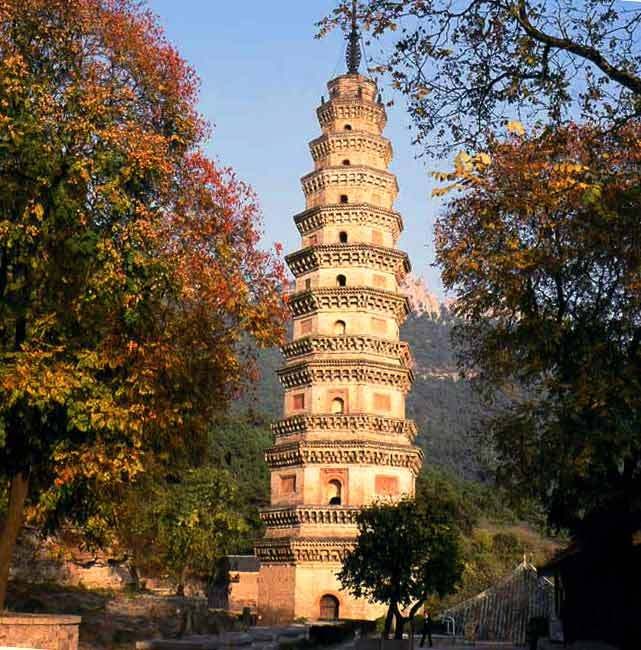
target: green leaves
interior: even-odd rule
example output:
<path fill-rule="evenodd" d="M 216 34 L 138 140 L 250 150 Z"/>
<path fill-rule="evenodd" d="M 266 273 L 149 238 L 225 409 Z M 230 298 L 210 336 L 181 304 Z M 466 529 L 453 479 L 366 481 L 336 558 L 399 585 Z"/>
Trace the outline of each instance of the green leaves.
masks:
<path fill-rule="evenodd" d="M 397 503 L 378 503 L 364 509 L 357 517 L 359 533 L 355 549 L 347 553 L 341 572 L 337 575 L 343 586 L 356 596 L 386 604 L 397 604 L 403 608 L 411 605 L 416 601 L 425 601 L 430 594 L 446 595 L 452 591 L 460 578 L 462 569 L 460 538 L 453 514 L 443 503 L 431 503 L 404 499 Z"/>

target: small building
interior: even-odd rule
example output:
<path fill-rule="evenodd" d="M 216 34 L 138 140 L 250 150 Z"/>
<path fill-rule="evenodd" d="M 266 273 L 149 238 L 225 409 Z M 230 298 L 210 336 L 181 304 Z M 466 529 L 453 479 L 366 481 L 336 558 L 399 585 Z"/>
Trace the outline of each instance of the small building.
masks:
<path fill-rule="evenodd" d="M 577 543 L 573 543 L 540 569 L 541 573 L 554 579 L 555 587 L 555 611 L 560 619 L 565 642 L 569 644 L 584 641 L 601 641 L 626 650 L 638 650 L 641 646 L 641 530 L 634 536 L 632 545 L 615 550 L 610 548 L 606 551 L 603 547 L 587 548 Z"/>
<path fill-rule="evenodd" d="M 475 640 L 510 642 L 520 646 L 526 643 L 529 620 L 535 618 L 544 618 L 550 620 L 554 618 L 554 587 L 552 582 L 539 574 L 534 566 L 525 559 L 513 572 L 495 585 L 473 597 L 443 612 L 442 617 L 451 617 L 455 622 L 456 634 L 462 636 L 474 636 Z"/>
<path fill-rule="evenodd" d="M 222 609 L 234 613 L 241 613 L 245 608 L 249 608 L 253 613 L 257 611 L 258 588 L 258 578 L 260 567 L 260 560 L 254 555 L 227 555 L 218 565 L 217 576 L 209 589 L 208 598 L 208 606 L 213 609 Z"/>

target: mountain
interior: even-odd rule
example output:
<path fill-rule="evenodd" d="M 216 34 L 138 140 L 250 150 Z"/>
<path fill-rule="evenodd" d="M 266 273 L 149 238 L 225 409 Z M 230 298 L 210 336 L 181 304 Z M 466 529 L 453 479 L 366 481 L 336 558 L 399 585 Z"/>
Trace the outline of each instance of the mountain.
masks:
<path fill-rule="evenodd" d="M 426 466 L 436 466 L 450 471 L 463 478 L 476 479 L 482 478 L 483 472 L 478 460 L 479 451 L 472 430 L 482 411 L 468 381 L 461 379 L 457 371 L 450 336 L 454 321 L 447 305 L 428 290 L 421 278 L 410 276 L 402 289 L 409 297 L 413 312 L 401 329 L 401 339 L 409 343 L 415 362 L 415 381 L 407 400 L 407 415 L 415 420 L 419 429 L 417 443 L 425 452 Z M 281 418 L 283 391 L 274 372 L 284 364 L 279 349 L 269 349 L 258 352 L 258 362 L 261 380 L 246 393 L 240 405 L 241 409 L 262 413 L 271 419 Z"/>

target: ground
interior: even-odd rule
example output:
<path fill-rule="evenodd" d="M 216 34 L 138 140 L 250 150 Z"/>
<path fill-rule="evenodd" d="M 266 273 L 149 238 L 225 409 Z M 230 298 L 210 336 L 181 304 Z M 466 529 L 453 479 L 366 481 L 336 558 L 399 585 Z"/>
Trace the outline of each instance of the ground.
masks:
<path fill-rule="evenodd" d="M 133 650 L 139 641 L 175 636 L 181 629 L 187 628 L 185 641 L 193 647 L 193 641 L 207 637 L 211 640 L 213 633 L 220 632 L 226 634 L 231 646 L 237 642 L 245 647 L 251 640 L 253 648 L 266 650 L 276 648 L 298 650 L 294 641 L 306 635 L 305 625 L 286 628 L 251 628 L 248 635 L 239 631 L 231 632 L 231 619 L 227 615 L 207 613 L 206 602 L 202 599 L 181 598 L 143 593 L 134 594 L 66 587 L 50 584 L 31 584 L 14 582 L 10 585 L 8 608 L 14 611 L 68 614 L 77 614 L 83 616 L 80 631 L 80 650 Z M 478 643 L 476 647 L 486 650 L 517 650 L 510 645 Z M 447 647 L 451 650 L 458 650 L 470 646 L 455 645 L 449 640 L 435 638 L 435 647 Z M 355 642 L 351 641 L 335 646 L 335 650 L 354 650 Z M 415 650 L 419 648 L 418 637 L 415 644 Z M 180 649 L 181 643 L 176 642 L 175 647 Z"/>

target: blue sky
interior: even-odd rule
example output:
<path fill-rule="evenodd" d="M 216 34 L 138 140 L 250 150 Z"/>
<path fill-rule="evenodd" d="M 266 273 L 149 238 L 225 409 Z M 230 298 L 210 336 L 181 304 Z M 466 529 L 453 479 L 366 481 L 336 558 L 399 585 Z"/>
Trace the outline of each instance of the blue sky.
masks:
<path fill-rule="evenodd" d="M 200 110 L 214 126 L 213 136 L 207 147 L 208 154 L 235 169 L 240 177 L 251 184 L 257 192 L 264 215 L 264 244 L 270 247 L 275 241 L 282 242 L 287 253 L 300 245 L 292 216 L 305 208 L 299 178 L 313 168 L 306 143 L 319 134 L 315 110 L 330 78 L 344 71 L 342 34 L 335 33 L 319 41 L 314 38 L 316 22 L 335 5 L 331 0 L 248 0 L 233 2 L 219 0 L 148 0 L 148 4 L 157 15 L 170 40 L 196 70 L 201 80 Z M 418 151 L 412 147 L 403 100 L 383 85 L 384 99 L 395 98 L 396 104 L 388 110 L 387 136 L 393 141 L 395 156 L 391 169 L 398 177 L 400 192 L 396 207 L 403 216 L 406 228 L 399 245 L 409 253 L 415 274 L 424 276 L 431 290 L 442 294 L 438 271 L 430 266 L 433 260 L 432 227 L 439 200 L 429 197 L 433 186 L 429 173 L 437 164 L 415 158 Z"/>

